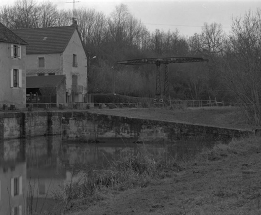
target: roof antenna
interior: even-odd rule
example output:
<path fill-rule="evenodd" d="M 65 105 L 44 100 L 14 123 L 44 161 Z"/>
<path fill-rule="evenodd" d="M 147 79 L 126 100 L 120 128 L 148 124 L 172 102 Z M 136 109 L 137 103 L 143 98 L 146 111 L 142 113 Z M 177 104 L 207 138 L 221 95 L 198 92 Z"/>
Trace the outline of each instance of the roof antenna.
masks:
<path fill-rule="evenodd" d="M 75 17 L 75 4 L 81 1 L 72 0 L 74 1 L 70 2 L 65 2 L 68 3 L 72 3 L 73 5 L 72 18 L 72 25 L 77 25 L 77 21 Z"/>

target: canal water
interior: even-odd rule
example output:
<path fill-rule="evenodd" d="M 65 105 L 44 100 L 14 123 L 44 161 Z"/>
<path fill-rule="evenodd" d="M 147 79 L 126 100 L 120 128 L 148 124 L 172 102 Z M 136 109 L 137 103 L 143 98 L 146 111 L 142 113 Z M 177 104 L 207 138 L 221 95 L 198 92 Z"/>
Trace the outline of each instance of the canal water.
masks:
<path fill-rule="evenodd" d="M 214 142 L 199 140 L 186 140 L 169 143 L 145 144 L 137 144 L 131 139 L 104 139 L 97 143 L 89 144 L 81 142 L 64 142 L 60 136 L 48 136 L 44 137 L 36 137 L 28 139 L 21 139 L 7 140 L 0 142 L 0 215 L 11 214 L 26 214 L 26 208 L 31 207 L 37 208 L 37 210 L 42 211 L 48 208 L 55 207 L 53 199 L 56 193 L 59 193 L 62 189 L 63 185 L 72 179 L 73 169 L 79 166 L 84 166 L 84 168 L 97 169 L 106 169 L 110 163 L 125 153 L 136 153 L 141 147 L 145 147 L 152 153 L 164 153 L 178 160 L 187 160 L 192 158 L 204 148 L 209 148 L 213 146 Z"/>

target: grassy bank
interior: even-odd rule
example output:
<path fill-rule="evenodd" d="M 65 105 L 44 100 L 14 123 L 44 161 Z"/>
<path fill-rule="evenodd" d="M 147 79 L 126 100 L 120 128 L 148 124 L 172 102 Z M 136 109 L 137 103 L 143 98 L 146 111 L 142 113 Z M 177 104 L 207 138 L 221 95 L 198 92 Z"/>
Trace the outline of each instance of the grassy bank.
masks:
<path fill-rule="evenodd" d="M 82 204 L 78 201 L 77 212 L 71 212 L 67 214 L 77 215 L 90 214 L 261 214 L 261 183 L 260 179 L 261 173 L 261 160 L 260 156 L 261 148 L 261 138 L 248 138 L 248 139 L 233 141 L 227 145 L 221 144 L 217 145 L 211 150 L 205 150 L 192 161 L 179 164 L 173 161 L 163 162 L 163 166 L 158 169 L 158 165 L 163 161 L 158 162 L 153 159 L 142 156 L 136 159 L 141 159 L 139 163 L 142 164 L 147 160 L 147 167 L 141 167 L 137 169 L 133 167 L 133 161 L 123 159 L 121 162 L 114 165 L 115 171 L 120 171 L 122 179 L 110 186 L 101 186 L 91 200 Z M 139 174 L 140 169 L 143 173 Z"/>

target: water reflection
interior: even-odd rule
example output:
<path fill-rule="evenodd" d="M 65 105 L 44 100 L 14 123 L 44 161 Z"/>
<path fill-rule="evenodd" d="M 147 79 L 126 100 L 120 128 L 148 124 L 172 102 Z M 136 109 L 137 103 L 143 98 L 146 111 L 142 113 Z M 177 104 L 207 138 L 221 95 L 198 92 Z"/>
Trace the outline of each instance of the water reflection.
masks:
<path fill-rule="evenodd" d="M 10 141 L 0 142 L 0 202 L 0 214 L 25 214 L 26 208 L 26 199 L 25 197 L 27 192 L 26 179 L 25 144 L 23 140 L 19 141 L 15 140 L 8 140 Z"/>
<path fill-rule="evenodd" d="M 74 167 L 80 164 L 93 169 L 106 168 L 113 159 L 130 152 L 135 153 L 141 145 L 133 143 L 133 140 L 129 139 L 122 140 L 110 139 L 104 140 L 97 144 L 89 144 L 70 142 L 63 142 L 59 136 L 49 136 L 47 137 L 37 137 L 29 139 L 25 139 L 7 140 L 0 142 L 0 214 L 30 214 L 30 212 L 35 211 L 38 213 L 45 210 L 57 210 L 57 205 L 54 200 L 54 195 L 63 190 L 64 186 L 72 180 L 72 172 Z M 145 145 L 152 153 L 158 154 L 163 153 L 171 155 L 174 158 L 180 160 L 186 160 L 196 155 L 203 147 L 210 147 L 213 143 L 201 141 L 191 141 L 186 140 L 169 144 Z"/>

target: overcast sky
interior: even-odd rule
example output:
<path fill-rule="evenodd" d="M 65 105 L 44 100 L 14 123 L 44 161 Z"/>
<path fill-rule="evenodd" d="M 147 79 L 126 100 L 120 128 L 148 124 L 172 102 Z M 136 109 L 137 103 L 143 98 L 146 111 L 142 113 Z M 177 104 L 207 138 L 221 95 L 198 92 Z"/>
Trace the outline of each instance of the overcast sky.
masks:
<path fill-rule="evenodd" d="M 77 2 L 75 5 L 76 8 L 89 8 L 94 9 L 97 11 L 101 11 L 108 15 L 114 10 L 116 5 L 123 3 L 127 5 L 129 10 L 134 17 L 141 20 L 142 23 L 145 24 L 150 31 L 157 29 L 168 31 L 169 30 L 173 31 L 177 28 L 181 35 L 188 36 L 201 32 L 201 27 L 205 22 L 210 23 L 214 22 L 222 24 L 224 30 L 228 33 L 231 28 L 232 18 L 242 16 L 249 10 L 256 12 L 257 8 L 261 8 L 261 0 L 239 0 L 235 1 L 229 0 L 207 0 L 203 1 L 195 0 L 76 0 Z M 53 0 L 50 1 L 57 5 L 58 9 L 72 9 L 72 4 L 66 2 L 71 2 L 74 0 Z M 0 0 L 0 6 L 9 5 L 13 5 L 16 0 Z M 42 2 L 42 0 L 34 0 L 38 2 Z"/>

